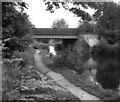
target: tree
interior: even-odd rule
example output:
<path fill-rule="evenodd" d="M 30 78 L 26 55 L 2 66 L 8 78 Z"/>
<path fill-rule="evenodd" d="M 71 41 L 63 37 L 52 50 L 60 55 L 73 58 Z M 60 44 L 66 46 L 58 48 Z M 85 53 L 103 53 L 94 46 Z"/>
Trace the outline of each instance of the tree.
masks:
<path fill-rule="evenodd" d="M 55 20 L 53 23 L 52 28 L 68 28 L 68 25 L 64 19 L 62 18 L 63 19 L 58 20 L 60 19 Z"/>
<path fill-rule="evenodd" d="M 57 9 L 61 7 L 62 7 L 66 10 L 68 10 L 74 14 L 78 17 L 79 17 L 84 21 L 88 21 L 92 20 L 92 18 L 89 13 L 88 13 L 84 10 L 82 9 L 88 9 L 88 7 L 92 8 L 93 9 L 98 10 L 101 4 L 98 2 L 72 2 L 69 0 L 65 0 L 65 2 L 55 2 L 48 0 L 42 0 L 46 3 L 44 4 L 48 6 L 47 7 L 46 10 L 51 12 L 52 13 L 56 12 L 55 11 L 55 9 Z"/>
<path fill-rule="evenodd" d="M 117 4 L 113 2 L 108 2 L 110 3 L 103 3 L 102 2 L 101 7 L 98 12 L 96 12 L 94 16 L 97 20 L 98 18 L 98 22 L 99 34 L 107 39 L 109 42 L 110 43 L 112 44 L 117 42 L 120 41 L 120 5 Z"/>
<path fill-rule="evenodd" d="M 96 33 L 97 31 L 97 24 L 95 23 L 87 22 L 82 23 L 84 24 L 79 25 L 79 28 L 80 32 L 87 33 Z"/>
<path fill-rule="evenodd" d="M 99 18 L 98 21 L 99 26 L 103 28 L 100 29 L 113 30 L 120 29 L 120 18 L 119 20 L 120 16 L 120 5 L 117 4 L 112 2 L 108 2 L 110 3 L 104 3 L 100 6 L 103 6 L 101 7 L 99 12 L 100 14 L 101 15 L 96 15 L 98 14 L 97 12 L 95 16 L 94 14 L 94 17 Z"/>
<path fill-rule="evenodd" d="M 6 49 L 3 48 L 3 56 L 6 57 L 11 57 L 13 52 L 16 50 L 20 50 L 18 51 L 24 50 L 27 46 L 28 48 L 29 43 L 31 43 L 33 38 L 32 37 L 31 29 L 33 26 L 30 21 L 29 22 L 28 16 L 25 12 L 24 14 L 24 9 L 28 8 L 27 7 L 26 3 L 22 2 L 2 2 L 2 40 L 4 44 L 4 46 Z"/>

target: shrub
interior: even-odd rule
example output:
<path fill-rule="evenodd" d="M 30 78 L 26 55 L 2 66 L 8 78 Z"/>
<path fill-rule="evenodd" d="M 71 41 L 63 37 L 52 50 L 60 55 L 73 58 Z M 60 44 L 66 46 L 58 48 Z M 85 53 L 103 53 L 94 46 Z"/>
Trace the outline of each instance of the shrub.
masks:
<path fill-rule="evenodd" d="M 83 59 L 84 55 L 77 50 L 79 49 L 71 49 L 71 47 L 69 47 L 67 48 L 61 52 L 61 54 L 57 57 L 55 57 L 53 63 L 54 61 L 54 65 L 57 67 L 61 67 L 64 68 L 65 67 L 76 71 L 80 73 L 84 72 L 83 71 L 83 69 L 82 64 L 84 60 Z"/>
<path fill-rule="evenodd" d="M 34 49 L 33 48 L 29 48 L 24 51 L 23 52 L 15 51 L 13 55 L 17 58 L 22 58 L 24 63 L 27 65 L 30 65 L 28 64 L 33 65 L 34 65 Z"/>
<path fill-rule="evenodd" d="M 21 52 L 15 51 L 13 55 L 15 57 L 11 59 L 3 59 L 2 68 L 3 69 L 2 72 L 2 82 L 3 88 L 2 92 L 3 94 L 2 98 L 6 100 L 7 99 L 11 99 L 12 96 L 10 96 L 11 94 L 11 92 L 16 91 L 18 92 L 18 90 L 16 90 L 17 88 L 20 89 L 21 85 L 21 80 L 23 75 L 24 75 L 28 72 L 28 68 L 29 70 L 32 66 L 33 68 L 35 67 L 34 64 L 34 50 L 33 48 L 29 48 L 27 49 L 23 52 Z M 14 97 L 17 94 L 13 94 Z"/>
<path fill-rule="evenodd" d="M 113 55 L 118 55 L 116 56 L 120 55 L 120 43 L 117 43 L 112 45 L 104 43 L 100 42 L 102 43 L 100 43 L 97 45 L 93 47 L 92 52 L 92 53 L 97 54 L 108 55 L 112 56 L 111 55 L 115 56 Z"/>

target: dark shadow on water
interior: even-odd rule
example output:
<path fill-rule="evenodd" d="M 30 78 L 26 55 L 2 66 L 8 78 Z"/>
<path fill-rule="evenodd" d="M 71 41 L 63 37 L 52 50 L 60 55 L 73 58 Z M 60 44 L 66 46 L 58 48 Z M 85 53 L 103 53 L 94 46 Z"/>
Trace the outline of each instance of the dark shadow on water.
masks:
<path fill-rule="evenodd" d="M 116 98 L 118 99 L 112 100 L 102 100 L 102 102 L 119 102 L 120 101 L 120 97 Z"/>
<path fill-rule="evenodd" d="M 92 56 L 93 60 L 97 62 L 97 64 L 96 69 L 97 67 L 96 78 L 97 82 L 103 87 L 101 88 L 107 89 L 111 89 L 115 90 L 119 87 L 120 81 L 120 59 L 116 57 L 110 57 Z"/>

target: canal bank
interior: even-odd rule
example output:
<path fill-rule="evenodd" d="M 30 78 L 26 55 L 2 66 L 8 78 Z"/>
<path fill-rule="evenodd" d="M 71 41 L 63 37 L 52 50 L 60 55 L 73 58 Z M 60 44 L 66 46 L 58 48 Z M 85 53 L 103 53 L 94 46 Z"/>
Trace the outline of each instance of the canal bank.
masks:
<path fill-rule="evenodd" d="M 69 63 L 68 63 L 66 57 L 69 55 L 64 56 L 61 58 L 59 58 L 59 55 L 62 55 L 58 53 L 58 56 L 54 57 L 49 57 L 46 52 L 41 50 L 41 58 L 43 63 L 50 69 L 55 72 L 60 74 L 71 83 L 76 86 L 82 88 L 80 89 L 84 90 L 89 93 L 100 98 L 102 100 L 111 100 L 117 102 L 119 102 L 119 99 L 118 90 L 106 89 L 104 89 L 104 86 L 101 86 L 105 83 L 107 83 L 108 87 L 112 87 L 116 85 L 116 83 L 113 83 L 119 79 L 115 79 L 111 78 L 115 75 L 116 75 L 115 78 L 119 78 L 117 76 L 119 72 L 118 69 L 116 69 L 117 65 L 115 68 L 114 64 L 112 69 L 111 69 L 112 66 L 110 65 L 109 67 L 109 62 L 104 59 L 106 58 L 103 58 L 100 60 L 100 63 L 96 60 L 94 58 L 90 58 L 93 56 L 87 57 L 86 58 L 86 54 L 84 54 L 85 56 L 77 56 L 78 59 L 79 57 L 79 63 L 82 63 L 77 65 L 79 65 L 77 69 L 73 65 L 71 68 L 71 63 L 73 62 L 73 58 Z M 108 65 L 108 68 L 102 68 L 107 65 Z M 100 83 L 98 83 L 102 81 L 101 80 L 104 80 L 104 82 Z M 68 66 L 65 65 L 66 63 L 69 64 Z M 96 80 L 100 78 L 101 78 L 100 81 L 98 80 Z M 101 63 L 101 60 L 104 62 L 104 63 Z M 113 69 L 116 71 L 111 71 Z M 72 54 L 71 52 L 70 55 Z M 106 77 L 109 76 L 111 77 Z M 81 55 L 81 53 L 79 54 Z M 115 64 L 117 64 L 116 62 Z M 100 74 L 99 72 L 100 70 Z M 76 53 L 75 54 L 76 56 Z M 76 60 L 76 57 L 75 58 Z M 111 61 L 110 62 L 111 64 Z M 111 80 L 112 79 L 114 80 Z"/>
<path fill-rule="evenodd" d="M 37 51 L 34 56 L 35 59 L 35 63 L 38 69 L 41 73 L 46 75 L 51 78 L 61 86 L 66 89 L 74 95 L 81 100 L 101 100 L 99 98 L 93 95 L 92 95 L 85 91 L 81 89 L 81 88 L 74 85 L 67 80 L 60 74 L 52 71 L 48 68 L 42 63 L 40 54 L 38 53 L 41 53 Z"/>

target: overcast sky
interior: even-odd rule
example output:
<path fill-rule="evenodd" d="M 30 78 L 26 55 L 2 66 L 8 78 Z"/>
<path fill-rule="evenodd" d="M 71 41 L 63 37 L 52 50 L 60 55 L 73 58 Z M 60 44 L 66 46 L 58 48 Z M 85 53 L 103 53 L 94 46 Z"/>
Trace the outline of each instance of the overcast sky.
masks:
<path fill-rule="evenodd" d="M 69 26 L 69 28 L 76 28 L 78 26 L 78 22 L 80 18 L 75 17 L 75 15 L 67 10 L 65 10 L 62 8 L 55 10 L 55 13 L 51 13 L 48 11 L 46 11 L 46 7 L 43 1 L 41 0 L 23 0 L 29 4 L 29 7 L 27 11 L 26 9 L 27 14 L 29 15 L 30 21 L 34 24 L 36 28 L 51 28 L 52 24 L 54 20 L 64 18 L 68 24 Z M 94 10 L 90 9 L 88 9 L 87 12 L 90 12 L 88 13 L 93 14 L 94 12 Z M 120 1 L 120 0 L 114 0 L 116 1 Z"/>

